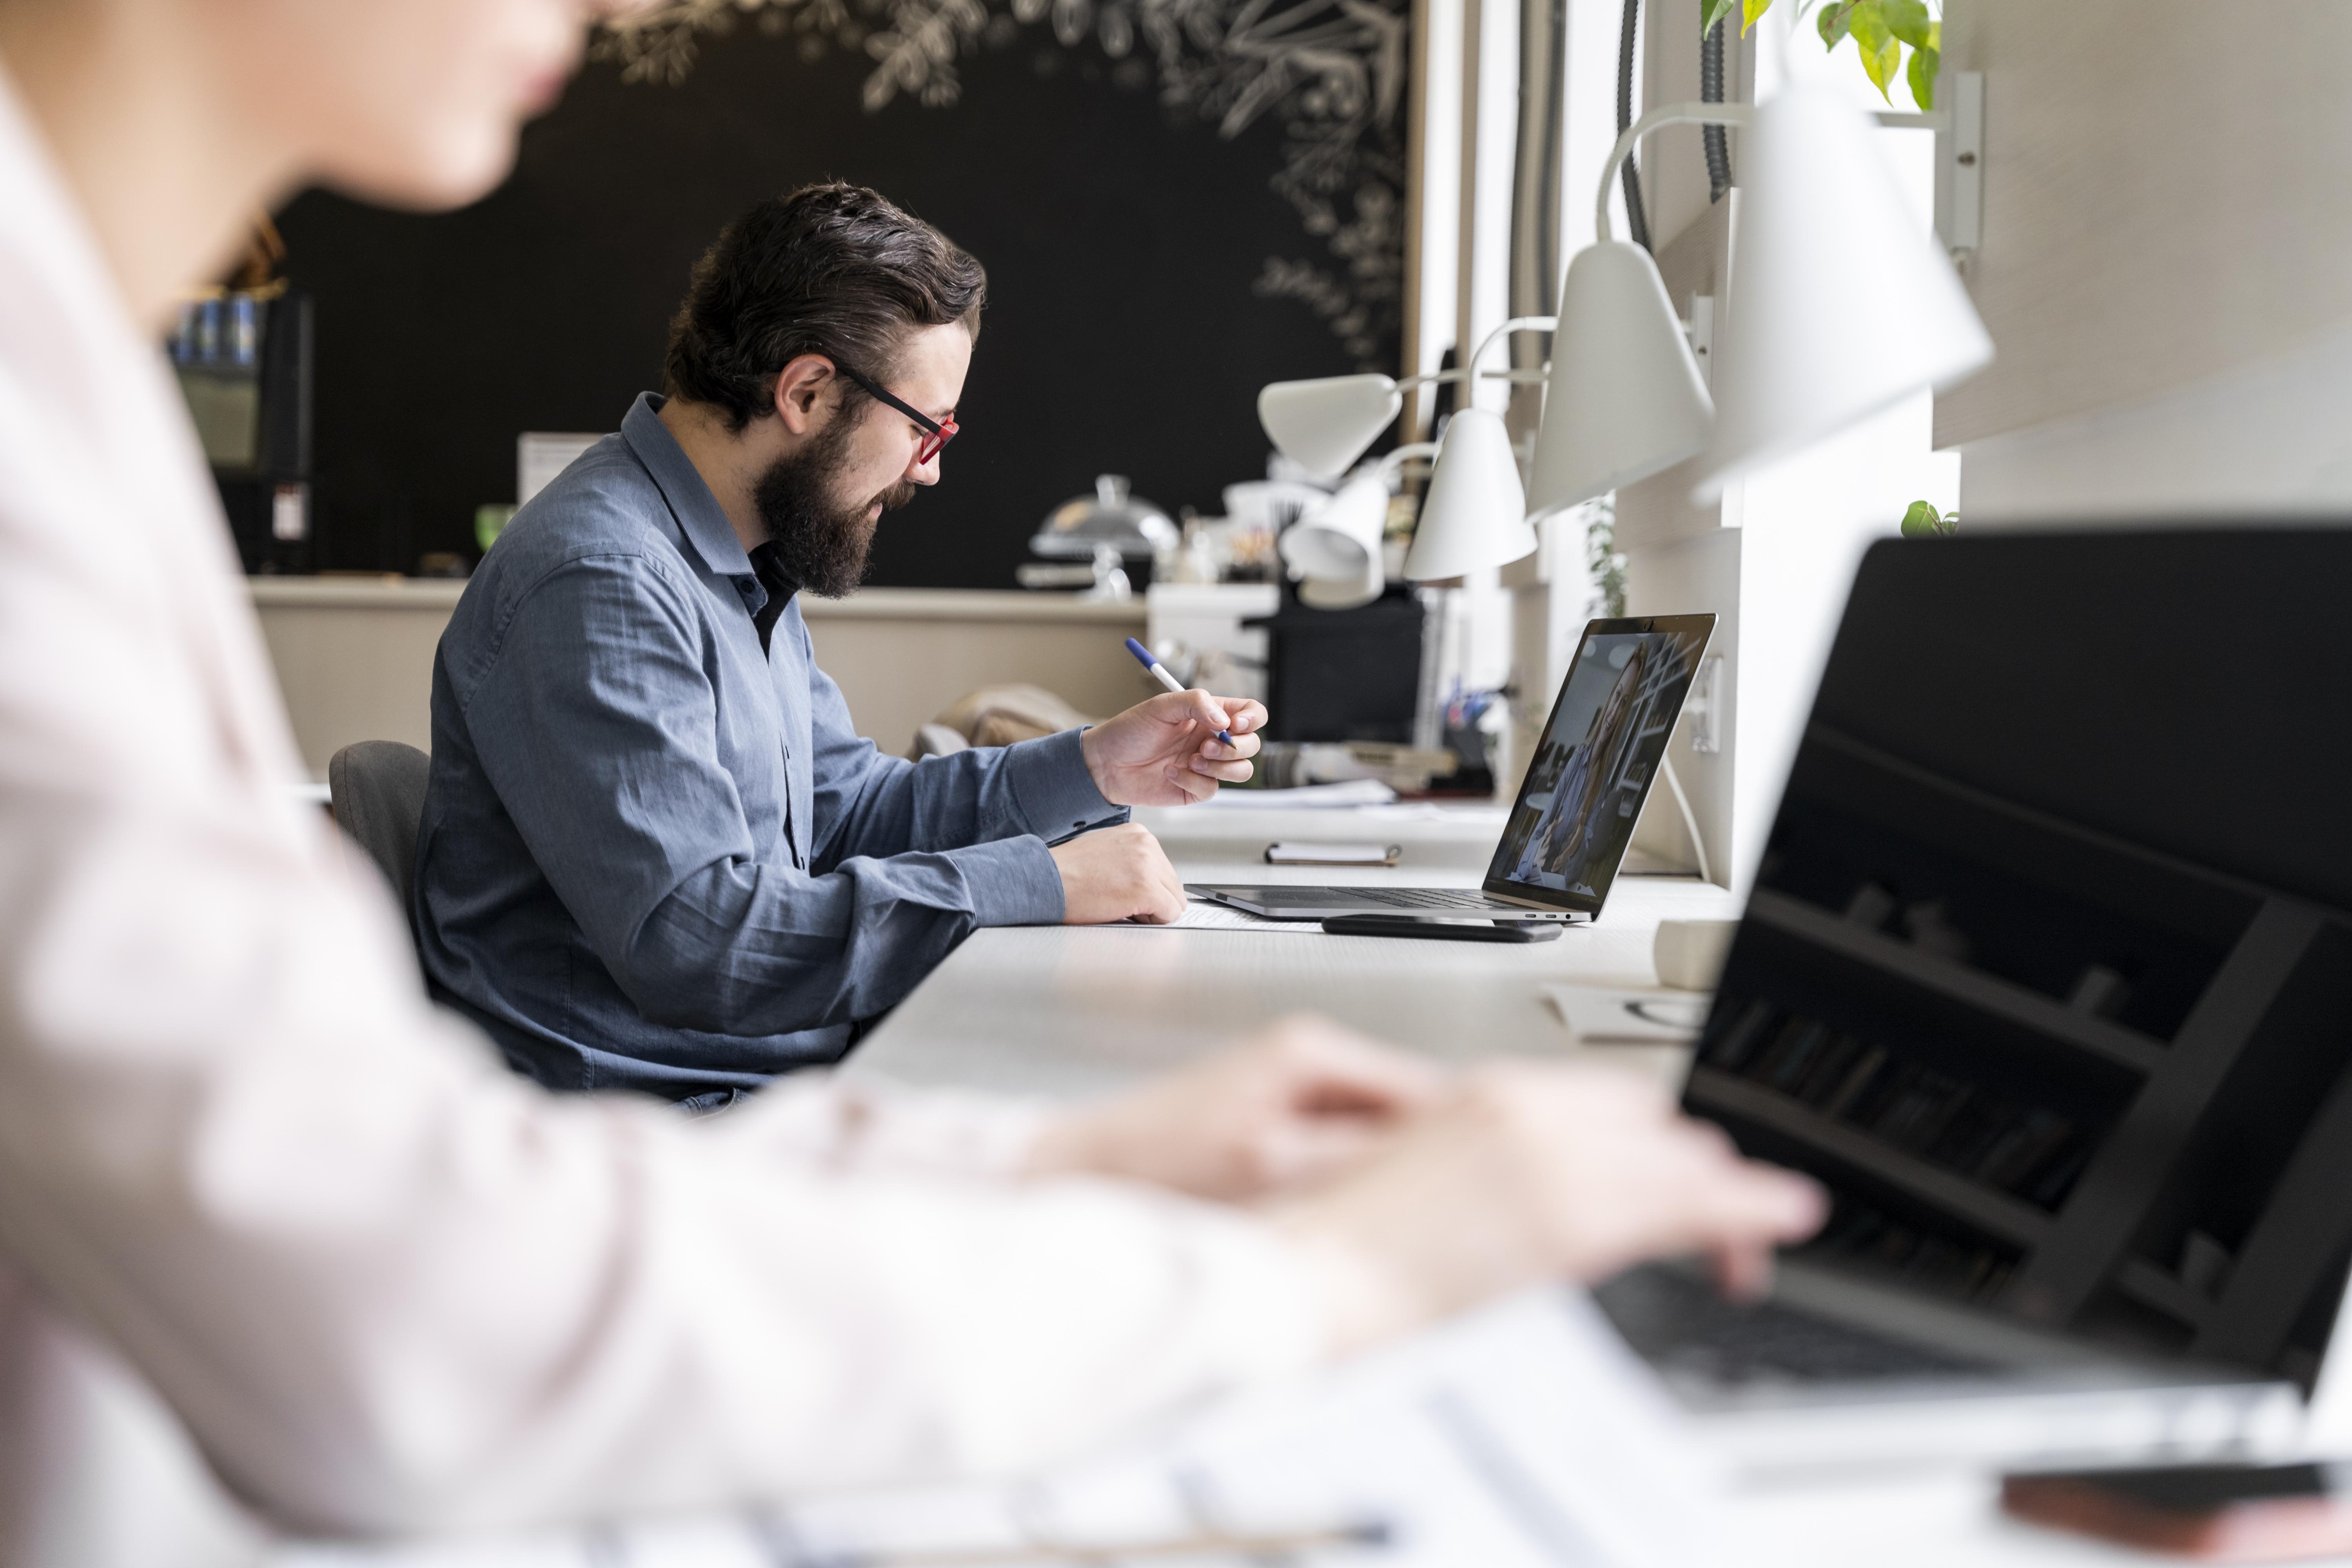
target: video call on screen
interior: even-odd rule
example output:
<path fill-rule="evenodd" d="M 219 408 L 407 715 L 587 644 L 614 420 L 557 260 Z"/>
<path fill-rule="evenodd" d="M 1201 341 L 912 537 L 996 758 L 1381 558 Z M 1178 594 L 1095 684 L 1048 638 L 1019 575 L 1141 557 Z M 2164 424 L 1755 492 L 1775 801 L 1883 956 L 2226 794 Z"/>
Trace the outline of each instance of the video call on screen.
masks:
<path fill-rule="evenodd" d="M 1652 775 L 1665 747 L 1706 638 L 1700 630 L 1599 633 L 1587 637 L 1538 747 L 1527 781 L 1488 876 L 1592 899 L 1602 898 L 1636 823 Z"/>

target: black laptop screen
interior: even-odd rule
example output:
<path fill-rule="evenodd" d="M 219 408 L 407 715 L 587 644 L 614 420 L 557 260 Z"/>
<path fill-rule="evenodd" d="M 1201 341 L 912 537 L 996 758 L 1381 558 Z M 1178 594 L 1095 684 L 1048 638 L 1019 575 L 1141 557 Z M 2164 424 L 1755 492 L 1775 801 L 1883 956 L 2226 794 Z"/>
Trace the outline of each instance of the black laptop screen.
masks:
<path fill-rule="evenodd" d="M 1714 616 L 1704 615 L 1590 622 L 1554 706 L 1487 874 L 1488 890 L 1517 891 L 1573 908 L 1598 910 L 1620 866 L 1712 630 Z"/>
<path fill-rule="evenodd" d="M 1749 1152 L 1815 1173 L 1834 1194 L 1833 1217 L 1805 1251 L 1827 1263 L 2119 1349 L 2315 1380 L 2352 1261 L 2352 646 L 2340 631 L 2340 597 L 2352 583 L 2352 531 L 2302 530 L 2059 535 L 1889 543 L 1874 549 L 1858 577 L 1685 1092 L 1687 1109 L 1722 1123 Z"/>

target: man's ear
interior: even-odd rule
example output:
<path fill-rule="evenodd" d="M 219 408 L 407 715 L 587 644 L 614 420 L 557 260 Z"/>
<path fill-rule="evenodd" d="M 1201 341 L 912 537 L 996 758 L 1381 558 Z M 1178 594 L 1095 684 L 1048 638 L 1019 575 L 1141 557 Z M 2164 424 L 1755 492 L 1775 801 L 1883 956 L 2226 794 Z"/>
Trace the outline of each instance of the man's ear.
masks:
<path fill-rule="evenodd" d="M 830 398 L 837 374 L 831 362 L 822 355 L 809 353 L 794 357 L 777 375 L 772 391 L 774 409 L 788 431 L 795 437 L 806 437 L 822 422 L 824 416 L 819 410 Z"/>

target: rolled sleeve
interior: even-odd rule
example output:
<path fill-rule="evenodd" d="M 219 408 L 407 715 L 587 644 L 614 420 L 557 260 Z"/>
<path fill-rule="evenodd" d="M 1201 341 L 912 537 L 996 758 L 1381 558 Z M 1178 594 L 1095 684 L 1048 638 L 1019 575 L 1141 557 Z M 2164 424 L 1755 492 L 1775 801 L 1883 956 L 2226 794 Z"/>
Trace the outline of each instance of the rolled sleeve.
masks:
<path fill-rule="evenodd" d="M 1032 831 L 1049 842 L 1055 842 L 1076 832 L 1128 819 L 1128 808 L 1111 804 L 1100 795 L 1087 766 L 1082 747 L 1083 729 L 1075 729 L 1004 748 L 1004 766 L 1017 806 Z M 1060 918 L 1057 892 L 1055 919 Z"/>

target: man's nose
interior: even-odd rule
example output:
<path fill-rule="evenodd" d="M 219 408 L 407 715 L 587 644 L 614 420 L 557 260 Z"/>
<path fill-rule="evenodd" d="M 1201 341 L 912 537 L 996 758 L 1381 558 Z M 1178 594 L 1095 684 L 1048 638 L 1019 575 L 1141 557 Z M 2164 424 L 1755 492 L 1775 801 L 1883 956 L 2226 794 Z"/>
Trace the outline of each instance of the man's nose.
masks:
<path fill-rule="evenodd" d="M 908 482 L 927 487 L 938 484 L 941 477 L 942 452 L 934 452 L 929 461 L 911 463 L 903 476 Z"/>

